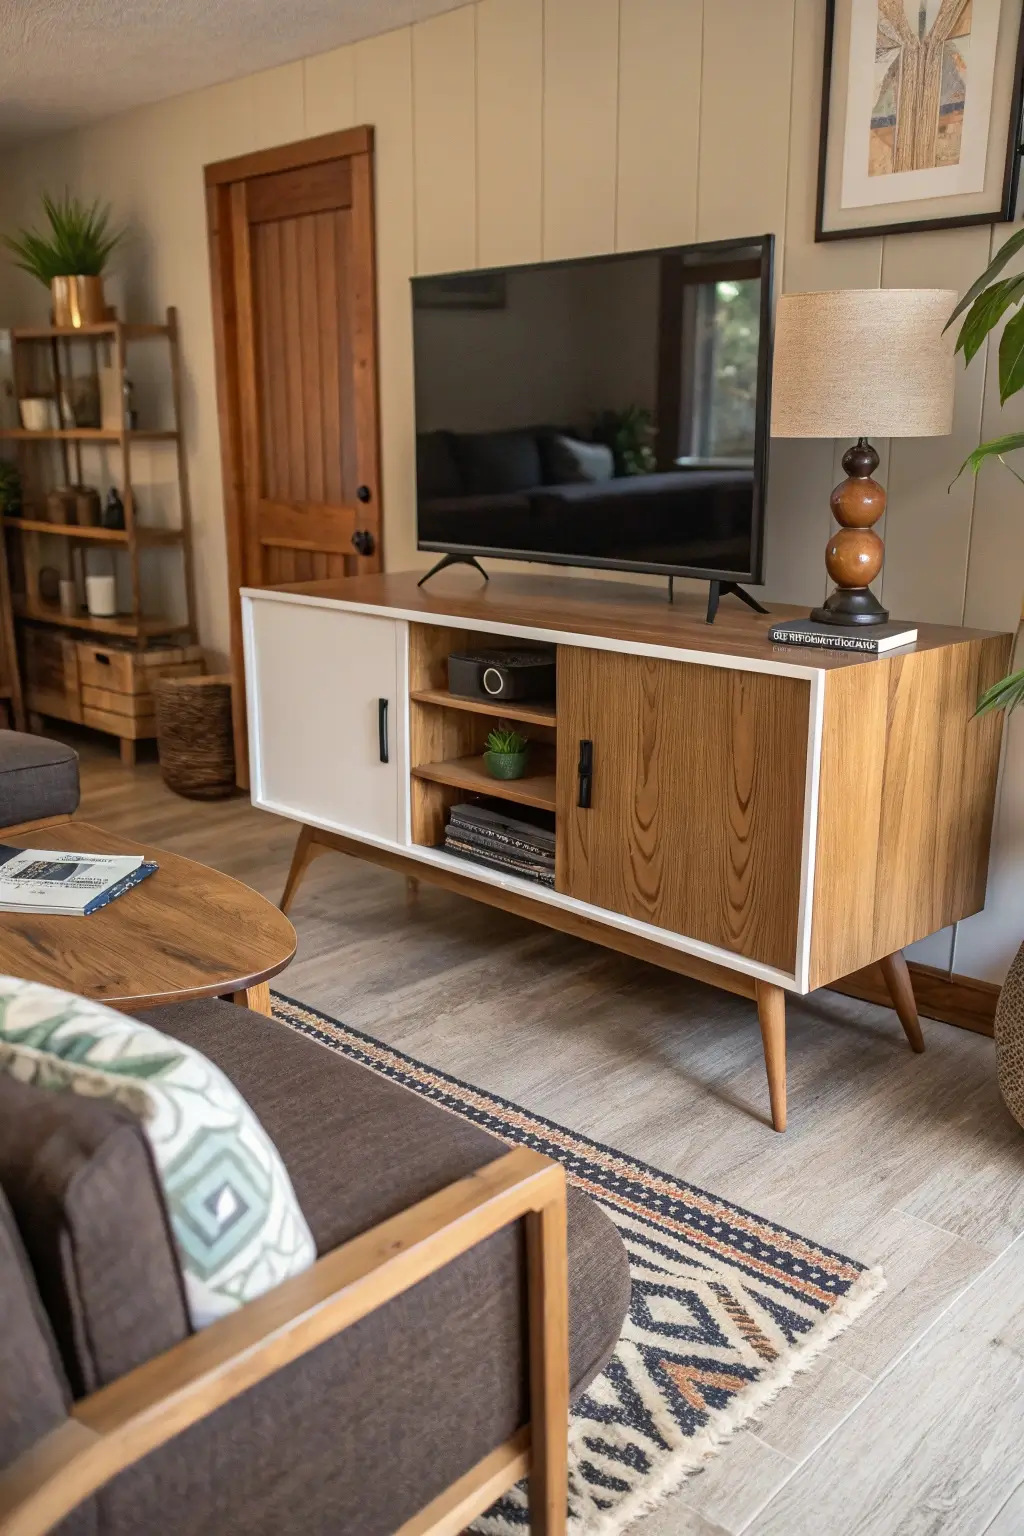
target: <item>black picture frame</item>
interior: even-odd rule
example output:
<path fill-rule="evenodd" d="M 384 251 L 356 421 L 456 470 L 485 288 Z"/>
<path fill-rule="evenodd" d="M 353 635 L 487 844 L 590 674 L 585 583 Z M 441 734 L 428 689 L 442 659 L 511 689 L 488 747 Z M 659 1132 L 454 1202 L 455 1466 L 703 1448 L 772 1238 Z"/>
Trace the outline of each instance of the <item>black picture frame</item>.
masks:
<path fill-rule="evenodd" d="M 836 9 L 837 0 L 826 0 L 826 18 L 823 60 L 815 225 L 815 241 L 819 243 L 835 240 L 864 238 L 904 233 L 918 233 L 970 226 L 1013 222 L 1019 190 L 1024 132 L 1024 5 L 1022 9 L 1017 39 L 1014 82 L 1007 133 L 1007 147 L 1000 207 L 995 211 L 883 223 L 861 227 L 828 230 L 824 229 L 828 147 Z"/>

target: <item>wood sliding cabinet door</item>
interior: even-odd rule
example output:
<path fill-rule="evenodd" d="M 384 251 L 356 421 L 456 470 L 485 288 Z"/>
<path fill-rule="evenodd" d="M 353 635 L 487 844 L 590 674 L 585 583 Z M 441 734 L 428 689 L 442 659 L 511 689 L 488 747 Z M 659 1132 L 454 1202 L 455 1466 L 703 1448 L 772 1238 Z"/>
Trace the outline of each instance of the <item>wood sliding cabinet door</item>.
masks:
<path fill-rule="evenodd" d="M 381 543 L 373 194 L 372 129 L 359 128 L 207 166 L 206 178 L 232 613 L 236 754 L 241 776 L 246 759 L 238 589 L 380 571 Z"/>
<path fill-rule="evenodd" d="M 557 888 L 565 894 L 790 972 L 795 968 L 808 737 L 809 683 L 799 679 L 564 645 L 558 653 Z M 591 743 L 590 805 L 581 807 L 580 779 L 581 743 Z"/>

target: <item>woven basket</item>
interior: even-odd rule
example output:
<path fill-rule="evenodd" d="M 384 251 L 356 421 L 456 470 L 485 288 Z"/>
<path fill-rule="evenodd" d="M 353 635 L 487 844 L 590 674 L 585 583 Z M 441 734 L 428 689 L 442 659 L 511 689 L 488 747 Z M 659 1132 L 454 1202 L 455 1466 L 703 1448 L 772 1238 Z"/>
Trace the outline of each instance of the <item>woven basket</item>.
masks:
<path fill-rule="evenodd" d="M 159 758 L 164 781 L 176 794 L 195 799 L 217 799 L 235 793 L 235 765 L 233 739 L 230 676 L 215 676 L 165 677 L 159 680 L 155 689 L 157 734 Z"/>

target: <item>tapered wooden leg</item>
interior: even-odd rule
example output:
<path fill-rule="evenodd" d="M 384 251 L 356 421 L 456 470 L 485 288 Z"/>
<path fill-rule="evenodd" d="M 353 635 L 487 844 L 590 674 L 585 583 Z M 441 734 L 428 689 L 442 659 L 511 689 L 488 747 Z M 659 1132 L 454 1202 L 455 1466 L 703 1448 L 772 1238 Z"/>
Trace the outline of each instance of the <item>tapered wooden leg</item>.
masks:
<path fill-rule="evenodd" d="M 122 736 L 119 740 L 120 748 L 120 760 L 123 766 L 134 769 L 136 762 L 136 743 L 134 739 Z"/>
<path fill-rule="evenodd" d="M 270 1016 L 272 1011 L 271 1005 L 270 988 L 268 982 L 260 982 L 248 988 L 235 992 L 232 996 L 235 1004 L 247 1007 L 252 1011 Z"/>
<path fill-rule="evenodd" d="M 785 1132 L 787 1123 L 786 1054 L 785 1031 L 785 992 L 780 986 L 760 981 L 756 981 L 756 997 L 768 1082 L 772 1121 L 776 1132 Z"/>
<path fill-rule="evenodd" d="M 279 905 L 280 910 L 284 913 L 288 912 L 295 894 L 309 864 L 316 855 L 314 840 L 314 828 L 305 824 L 300 828 L 284 890 Z"/>
<path fill-rule="evenodd" d="M 407 901 L 414 901 L 418 898 L 420 887 L 420 880 L 413 876 L 407 876 L 405 880 Z"/>
<path fill-rule="evenodd" d="M 569 1398 L 568 1293 L 565 1187 L 563 1178 L 558 1198 L 526 1216 L 530 1361 L 530 1390 L 531 1448 L 529 1482 L 530 1536 L 565 1536 L 567 1517 L 567 1481 Z"/>
<path fill-rule="evenodd" d="M 909 971 L 902 949 L 882 959 L 879 963 L 893 1005 L 912 1049 L 915 1053 L 921 1053 L 926 1049 Z"/>

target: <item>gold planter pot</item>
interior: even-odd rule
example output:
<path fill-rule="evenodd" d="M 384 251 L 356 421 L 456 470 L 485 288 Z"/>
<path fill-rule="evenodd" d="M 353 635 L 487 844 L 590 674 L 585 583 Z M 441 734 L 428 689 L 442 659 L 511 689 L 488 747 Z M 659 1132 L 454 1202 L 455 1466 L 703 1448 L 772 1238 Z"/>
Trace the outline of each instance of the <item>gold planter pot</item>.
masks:
<path fill-rule="evenodd" d="M 56 277 L 51 280 L 51 289 L 54 326 L 58 327 L 79 328 L 87 325 L 100 323 L 107 319 L 107 307 L 105 302 L 102 275 L 70 275 Z"/>

